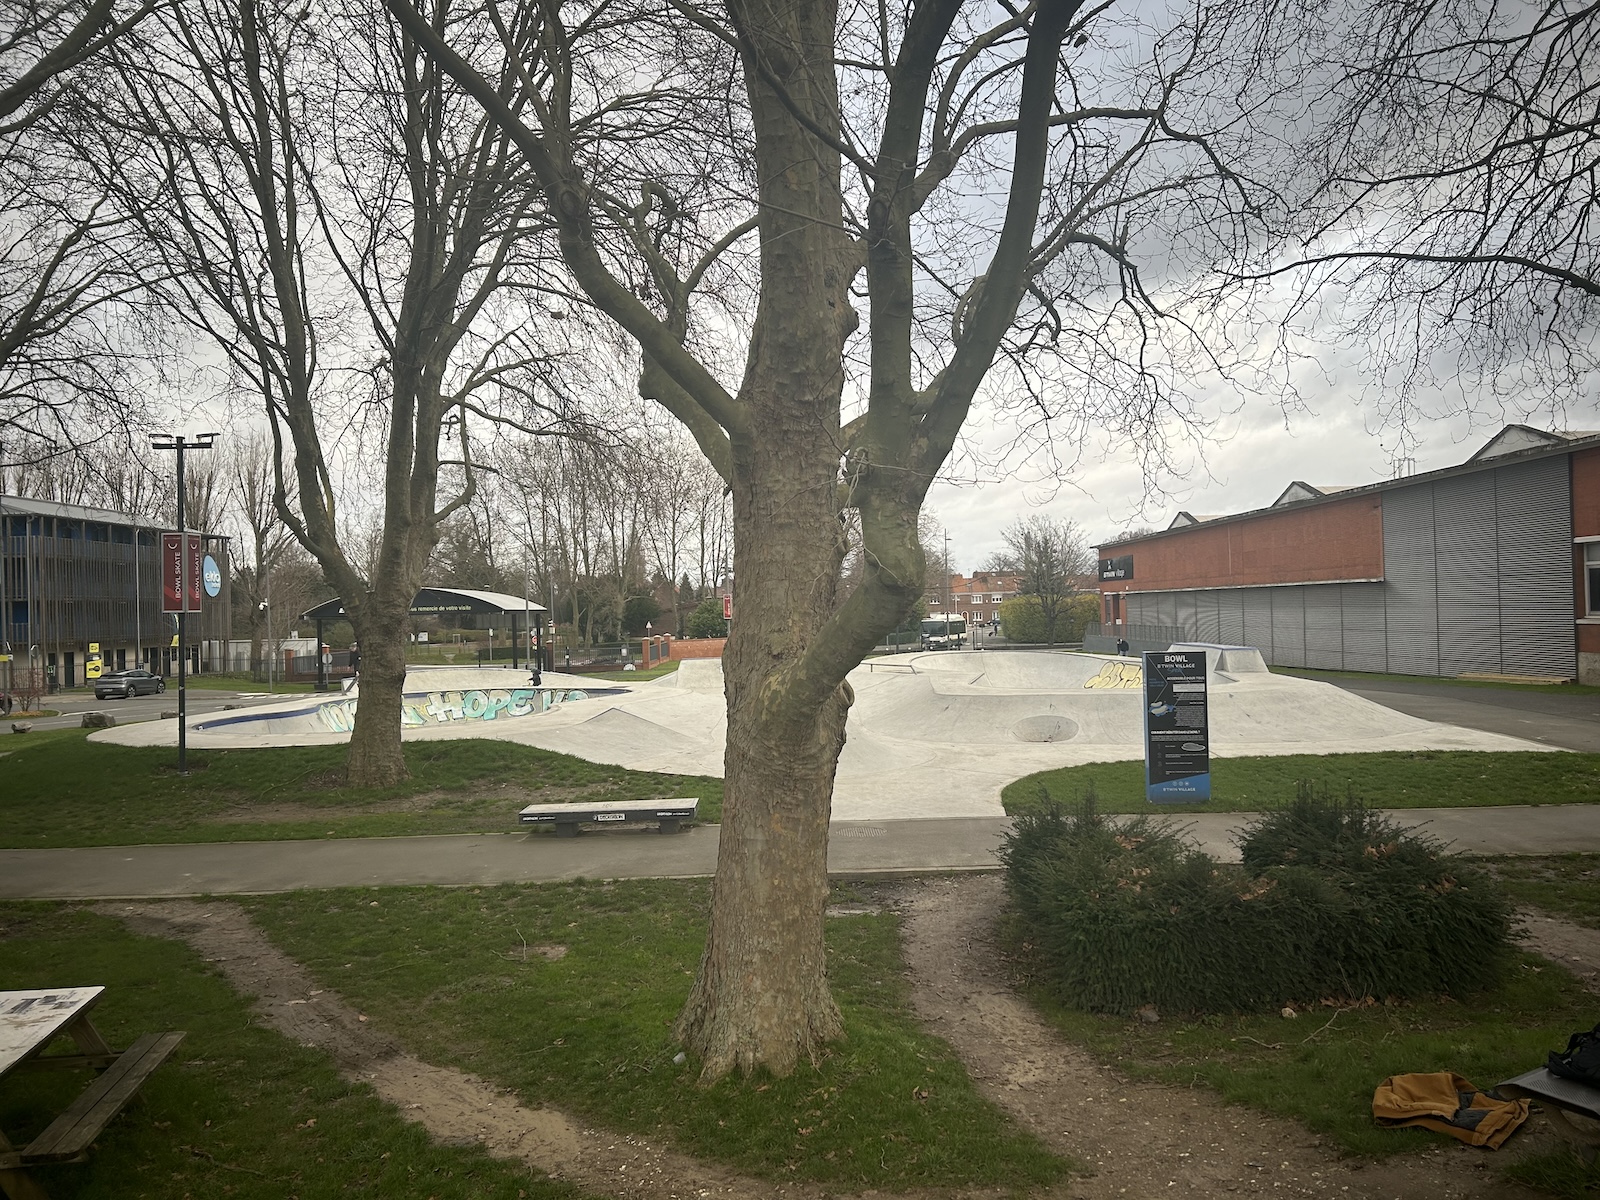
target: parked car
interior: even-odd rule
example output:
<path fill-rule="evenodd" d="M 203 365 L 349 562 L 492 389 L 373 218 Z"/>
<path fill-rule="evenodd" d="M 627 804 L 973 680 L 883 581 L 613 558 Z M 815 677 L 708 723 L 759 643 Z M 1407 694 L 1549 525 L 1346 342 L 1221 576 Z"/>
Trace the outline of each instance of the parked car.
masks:
<path fill-rule="evenodd" d="M 165 680 L 145 669 L 136 668 L 108 673 L 95 681 L 94 690 L 95 698 L 100 700 L 119 697 L 128 698 L 141 694 L 155 694 L 165 692 Z"/>

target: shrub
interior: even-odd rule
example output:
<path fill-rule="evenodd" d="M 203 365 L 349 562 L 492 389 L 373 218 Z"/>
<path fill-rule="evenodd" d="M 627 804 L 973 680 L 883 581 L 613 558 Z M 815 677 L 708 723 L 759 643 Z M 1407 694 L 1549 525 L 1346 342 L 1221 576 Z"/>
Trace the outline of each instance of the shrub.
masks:
<path fill-rule="evenodd" d="M 724 618 L 722 601 L 714 596 L 702 601 L 689 615 L 686 622 L 687 636 L 691 638 L 722 637 L 727 633 L 727 623 Z"/>
<path fill-rule="evenodd" d="M 1253 1011 L 1291 1003 L 1464 992 L 1495 983 L 1508 954 L 1511 909 L 1482 874 L 1443 853 L 1436 842 L 1404 832 L 1352 799 L 1334 803 L 1303 788 L 1295 802 L 1258 820 L 1242 837 L 1246 866 L 1221 865 L 1186 843 L 1180 834 L 1143 816 L 1112 822 L 1097 812 L 1092 794 L 1073 812 L 1045 798 L 1040 811 L 1019 816 L 1001 853 L 1016 917 L 1015 929 L 1045 985 L 1064 1003 L 1089 1010 L 1129 1012 L 1149 1003 L 1173 1011 Z"/>
<path fill-rule="evenodd" d="M 1048 627 L 1040 598 L 1032 594 L 1020 594 L 1002 602 L 999 611 L 1002 631 L 1008 640 L 1015 643 L 1032 644 L 1081 642 L 1086 625 L 1100 619 L 1100 598 L 1098 592 L 1077 594 L 1063 599 L 1059 604 L 1053 637 Z"/>

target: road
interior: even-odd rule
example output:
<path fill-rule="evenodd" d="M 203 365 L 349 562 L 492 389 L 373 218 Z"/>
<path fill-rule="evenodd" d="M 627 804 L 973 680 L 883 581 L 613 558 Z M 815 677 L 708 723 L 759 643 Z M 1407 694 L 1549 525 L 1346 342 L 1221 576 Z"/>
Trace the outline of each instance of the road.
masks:
<path fill-rule="evenodd" d="M 1387 707 L 1418 718 L 1519 737 L 1575 751 L 1600 753 L 1600 694 L 1571 694 L 1507 688 L 1474 687 L 1400 679 L 1347 678 L 1306 672 L 1308 676 L 1327 682 Z"/>
<path fill-rule="evenodd" d="M 102 711 L 114 717 L 119 725 L 159 719 L 163 711 L 176 711 L 178 698 L 175 682 L 165 693 L 121 699 L 97 700 L 91 692 L 71 691 L 46 696 L 41 702 L 44 707 L 56 710 L 61 714 L 55 717 L 29 718 L 28 722 L 38 731 L 80 727 L 83 712 Z M 243 691 L 188 687 L 186 691 L 186 712 L 192 718 L 232 707 L 249 706 L 287 698 L 283 696 Z"/>

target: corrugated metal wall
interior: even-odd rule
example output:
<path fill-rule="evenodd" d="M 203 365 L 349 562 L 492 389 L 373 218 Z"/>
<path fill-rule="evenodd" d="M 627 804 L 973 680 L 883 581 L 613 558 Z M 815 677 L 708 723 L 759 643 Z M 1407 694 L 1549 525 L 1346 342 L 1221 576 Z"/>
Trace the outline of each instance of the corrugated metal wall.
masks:
<path fill-rule="evenodd" d="M 1496 470 L 1502 670 L 1510 672 L 1557 675 L 1576 674 L 1572 564 L 1573 533 L 1569 466 L 1564 456 L 1530 463 L 1516 471 Z"/>
<path fill-rule="evenodd" d="M 1128 621 L 1177 626 L 1199 641 L 1257 646 L 1270 664 L 1422 675 L 1480 672 L 1569 676 L 1576 674 L 1572 608 L 1570 479 L 1567 456 L 1557 455 L 1383 492 L 1385 582 L 1248 588 L 1129 595 Z"/>

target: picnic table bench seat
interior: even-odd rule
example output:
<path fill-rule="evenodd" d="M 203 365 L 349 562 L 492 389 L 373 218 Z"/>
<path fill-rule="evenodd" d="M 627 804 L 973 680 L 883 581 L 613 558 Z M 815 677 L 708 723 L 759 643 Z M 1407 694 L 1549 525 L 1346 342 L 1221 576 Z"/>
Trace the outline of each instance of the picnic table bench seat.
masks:
<path fill-rule="evenodd" d="M 1510 1099 L 1526 1098 L 1542 1103 L 1552 1118 L 1552 1124 L 1556 1132 L 1573 1144 L 1585 1161 L 1593 1162 L 1600 1147 L 1600 1089 L 1581 1082 L 1556 1076 L 1543 1066 L 1498 1084 L 1497 1093 Z"/>
<path fill-rule="evenodd" d="M 74 1103 L 22 1150 L 0 1155 L 0 1166 L 20 1167 L 82 1160 L 92 1144 L 135 1095 L 142 1084 L 172 1053 L 185 1037 L 185 1032 L 176 1031 L 142 1036 L 96 1078 Z"/>
<path fill-rule="evenodd" d="M 695 818 L 699 797 L 687 798 L 625 800 L 585 804 L 530 804 L 519 811 L 519 823 L 526 825 L 554 825 L 558 836 L 567 837 L 577 836 L 580 825 L 591 824 L 600 826 L 644 822 L 657 823 L 660 833 L 677 833 L 683 824 Z"/>

